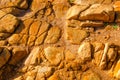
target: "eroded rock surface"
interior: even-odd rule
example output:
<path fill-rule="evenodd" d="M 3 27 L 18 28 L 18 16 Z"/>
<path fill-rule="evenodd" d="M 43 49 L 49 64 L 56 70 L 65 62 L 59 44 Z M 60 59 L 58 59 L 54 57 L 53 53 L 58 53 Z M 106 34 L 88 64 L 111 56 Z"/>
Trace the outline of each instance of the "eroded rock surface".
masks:
<path fill-rule="evenodd" d="M 116 44 L 111 44 L 115 41 L 119 41 L 119 37 L 115 38 L 112 43 L 109 42 L 111 35 L 110 36 L 106 34 L 105 38 L 105 42 L 99 42 L 94 38 L 90 38 L 103 33 L 109 31 L 112 35 L 111 25 L 113 25 L 114 31 L 118 31 L 119 35 L 119 27 L 112 23 L 120 22 L 120 11 L 119 7 L 120 1 L 116 0 L 1 0 L 0 3 L 0 80 L 111 80 L 115 80 L 120 79 L 120 45 Z M 104 29 L 105 27 L 105 31 L 99 32 L 100 30 Z M 114 37 L 117 35 L 115 33 Z"/>

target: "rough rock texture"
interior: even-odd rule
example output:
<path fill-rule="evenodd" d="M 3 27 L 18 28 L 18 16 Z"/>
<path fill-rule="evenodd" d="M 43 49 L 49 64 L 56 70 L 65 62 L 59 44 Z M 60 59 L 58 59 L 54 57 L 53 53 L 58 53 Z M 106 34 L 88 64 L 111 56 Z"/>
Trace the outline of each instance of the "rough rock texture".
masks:
<path fill-rule="evenodd" d="M 119 23 L 120 21 L 120 1 L 116 0 L 0 0 L 0 80 L 120 80 L 120 45 L 118 44 L 120 39 L 119 35 L 120 33 Z M 99 38 L 99 35 L 103 36 Z M 100 39 L 101 41 L 96 40 Z M 104 35 L 104 33 L 108 33 Z M 110 37 L 114 37 L 113 39 Z M 113 33 L 116 32 L 117 34 Z"/>

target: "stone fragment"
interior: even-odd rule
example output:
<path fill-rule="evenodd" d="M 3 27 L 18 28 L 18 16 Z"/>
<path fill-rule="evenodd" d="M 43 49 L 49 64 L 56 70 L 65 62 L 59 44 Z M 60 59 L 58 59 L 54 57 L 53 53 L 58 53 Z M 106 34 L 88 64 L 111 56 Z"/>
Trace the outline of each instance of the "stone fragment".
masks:
<path fill-rule="evenodd" d="M 119 80 L 120 78 L 120 59 L 119 59 L 115 67 L 113 73 L 114 71 L 114 76 Z"/>
<path fill-rule="evenodd" d="M 77 18 L 82 11 L 86 10 L 89 6 L 90 5 L 75 5 L 70 8 L 69 9 L 66 15 L 66 19 L 77 19 Z"/>
<path fill-rule="evenodd" d="M 3 48 L 1 47 L 0 49 L 3 51 L 0 51 L 0 68 L 5 65 L 8 61 L 11 55 L 8 49 L 7 48 Z"/>
<path fill-rule="evenodd" d="M 101 61 L 99 66 L 100 66 L 101 69 L 105 69 L 107 65 L 107 53 L 110 45 L 111 44 L 107 43 L 106 42 L 104 50 Z"/>
<path fill-rule="evenodd" d="M 72 20 L 68 20 L 67 22 L 67 26 L 72 27 L 82 28 L 83 27 L 100 27 L 104 26 L 103 22 L 99 21 L 84 21 Z"/>
<path fill-rule="evenodd" d="M 86 43 L 81 44 L 78 50 L 78 57 L 82 59 L 84 61 L 91 60 L 92 53 L 91 50 L 92 52 L 91 48 L 91 44 L 88 42 L 84 42 Z"/>
<path fill-rule="evenodd" d="M 114 20 L 114 15 L 115 15 L 112 5 L 102 4 L 95 4 L 91 6 L 89 6 L 91 7 L 81 13 L 79 17 L 79 20 L 87 20 L 98 21 L 109 22 L 113 22 Z"/>
<path fill-rule="evenodd" d="M 54 70 L 50 67 L 44 66 L 45 67 L 40 67 L 38 70 L 36 77 L 36 80 L 41 80 L 42 77 L 48 77 L 52 75 L 53 71 Z"/>
<path fill-rule="evenodd" d="M 7 33 L 13 33 L 17 26 L 18 26 L 19 22 L 19 20 L 14 16 L 10 14 L 5 15 L 1 20 L 0 18 L 0 32 L 2 33 L 6 32 Z M 6 23 L 7 23 L 7 24 L 6 25 Z"/>
<path fill-rule="evenodd" d="M 93 1 L 89 0 L 74 0 L 74 2 L 73 3 L 78 5 L 83 4 L 99 4 L 103 3 L 104 4 L 108 4 L 112 3 L 112 0 L 91 0 Z"/>
<path fill-rule="evenodd" d="M 6 13 L 1 10 L 0 11 L 0 19 L 6 15 Z"/>
<path fill-rule="evenodd" d="M 59 39 L 61 35 L 61 33 L 60 35 L 61 31 L 60 28 L 59 28 L 55 26 L 56 27 L 51 27 L 49 31 L 48 30 L 48 34 L 45 40 L 45 43 L 56 43 Z"/>
<path fill-rule="evenodd" d="M 98 66 L 99 66 L 102 58 L 103 52 L 103 50 L 100 50 L 94 53 L 94 61 L 93 62 Z"/>
<path fill-rule="evenodd" d="M 38 37 L 37 38 L 35 42 L 35 45 L 39 45 L 43 43 L 45 38 L 47 34 L 47 32 L 45 32 Z"/>
<path fill-rule="evenodd" d="M 114 9 L 114 11 L 120 11 L 120 1 L 115 1 L 113 5 Z"/>
<path fill-rule="evenodd" d="M 41 51 L 41 47 L 34 47 L 25 61 L 24 64 L 26 66 L 39 64 L 40 63 Z"/>
<path fill-rule="evenodd" d="M 76 44 L 80 44 L 85 38 L 89 36 L 88 32 L 87 32 L 83 30 L 69 27 L 67 27 L 66 32 L 66 36 L 65 36 L 67 40 L 69 40 L 71 43 Z"/>
<path fill-rule="evenodd" d="M 23 9 L 27 9 L 28 7 L 28 5 L 27 0 L 21 0 L 23 1 L 19 0 L 1 0 L 0 3 L 0 10 L 1 8 L 12 7 L 17 7 Z"/>
<path fill-rule="evenodd" d="M 89 70 L 89 71 L 84 72 L 82 76 L 81 80 L 101 80 L 99 75 L 94 72 Z"/>
<path fill-rule="evenodd" d="M 32 23 L 33 23 L 33 19 L 31 18 L 25 20 L 22 22 L 24 23 L 19 26 L 23 29 L 20 31 L 19 32 L 19 33 L 28 35 L 29 31 L 29 29 Z"/>
<path fill-rule="evenodd" d="M 7 41 L 5 40 L 0 40 L 0 46 L 4 46 L 7 45 Z"/>
<path fill-rule="evenodd" d="M 59 75 L 54 74 L 47 79 L 49 80 L 59 80 L 61 79 L 57 76 Z"/>
<path fill-rule="evenodd" d="M 29 36 L 28 40 L 27 45 L 32 46 L 33 46 L 35 42 L 36 36 Z"/>
<path fill-rule="evenodd" d="M 12 34 L 6 33 L 0 33 L 0 40 L 4 40 L 10 36 Z"/>
<path fill-rule="evenodd" d="M 31 70 L 26 73 L 25 72 L 24 79 L 27 80 L 34 80 L 37 73 L 38 68 L 37 70 L 36 68 L 32 70 Z"/>
<path fill-rule="evenodd" d="M 91 45 L 93 45 L 94 51 L 95 52 L 102 50 L 104 50 L 104 44 L 103 43 L 95 42 Z"/>
<path fill-rule="evenodd" d="M 36 12 L 45 8 L 46 7 L 46 3 L 45 2 L 41 2 L 41 0 L 33 0 L 31 4 L 31 8 L 30 6 L 31 10 L 32 10 Z"/>
<path fill-rule="evenodd" d="M 8 42 L 11 46 L 12 45 L 18 44 L 19 40 L 21 39 L 22 35 L 18 34 L 13 34 L 13 35 L 9 37 Z"/>
<path fill-rule="evenodd" d="M 3 11 L 8 14 L 11 14 L 16 16 L 21 15 L 21 14 L 24 10 L 19 9 L 15 7 L 10 7 L 1 9 Z"/>
<path fill-rule="evenodd" d="M 27 35 L 23 35 L 19 42 L 19 44 L 24 45 L 28 44 L 27 43 L 28 37 L 30 36 Z"/>
<path fill-rule="evenodd" d="M 12 51 L 12 56 L 10 61 L 9 64 L 15 65 L 25 58 L 28 54 L 27 49 L 23 47 L 14 47 Z"/>
<path fill-rule="evenodd" d="M 44 54 L 45 56 L 52 65 L 58 65 L 60 63 L 64 56 L 63 55 L 63 48 L 59 47 L 48 47 L 44 49 Z"/>
<path fill-rule="evenodd" d="M 69 49 L 67 52 L 66 50 L 65 59 L 67 61 L 72 61 L 76 58 L 76 54 L 71 52 Z"/>
<path fill-rule="evenodd" d="M 41 23 L 40 21 L 35 21 L 35 23 L 34 21 L 30 27 L 29 31 L 29 35 L 34 36 L 36 36 L 38 33 Z"/>
<path fill-rule="evenodd" d="M 48 30 L 50 26 L 50 24 L 46 22 L 42 22 L 41 26 L 37 35 L 37 36 L 41 36 L 44 32 L 48 31 Z"/>
<path fill-rule="evenodd" d="M 117 51 L 113 48 L 109 48 L 107 55 L 109 61 L 113 61 L 112 62 L 116 59 L 117 55 Z"/>

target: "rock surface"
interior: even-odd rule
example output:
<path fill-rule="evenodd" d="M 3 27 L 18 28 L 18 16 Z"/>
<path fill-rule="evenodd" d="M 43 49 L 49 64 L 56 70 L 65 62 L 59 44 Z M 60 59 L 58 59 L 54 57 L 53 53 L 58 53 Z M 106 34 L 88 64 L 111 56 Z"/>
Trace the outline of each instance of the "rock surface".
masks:
<path fill-rule="evenodd" d="M 119 0 L 0 0 L 0 80 L 116 80 L 120 78 L 120 72 L 119 68 L 120 58 L 120 41 L 119 43 L 120 38 L 119 36 L 120 32 L 119 25 L 120 19 Z"/>

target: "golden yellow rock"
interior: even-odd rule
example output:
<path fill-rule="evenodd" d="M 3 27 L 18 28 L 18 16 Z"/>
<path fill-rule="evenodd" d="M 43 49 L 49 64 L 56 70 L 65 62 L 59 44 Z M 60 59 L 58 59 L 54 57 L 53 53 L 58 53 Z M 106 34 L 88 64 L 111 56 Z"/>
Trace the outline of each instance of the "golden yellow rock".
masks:
<path fill-rule="evenodd" d="M 114 6 L 113 4 L 114 10 L 115 11 L 120 11 L 120 1 L 115 1 Z"/>
<path fill-rule="evenodd" d="M 49 31 L 48 30 L 48 34 L 45 40 L 45 43 L 56 43 L 59 39 L 61 35 L 61 33 L 60 35 L 61 31 L 59 27 L 55 26 L 56 27 L 51 27 Z"/>
<path fill-rule="evenodd" d="M 89 35 L 86 31 L 79 29 L 68 27 L 66 29 L 66 36 L 65 36 L 67 40 L 69 40 L 71 43 L 76 44 L 80 44 L 85 38 L 89 36 Z"/>
<path fill-rule="evenodd" d="M 61 61 L 62 59 L 63 61 L 64 54 L 63 56 L 63 51 L 64 49 L 60 47 L 48 47 L 44 49 L 44 52 L 45 56 L 52 65 L 58 65 Z"/>
<path fill-rule="evenodd" d="M 66 15 L 66 19 L 75 19 L 79 16 L 80 12 L 84 11 L 85 9 L 89 7 L 89 5 L 75 5 L 71 7 L 68 11 Z"/>
<path fill-rule="evenodd" d="M 36 36 L 39 30 L 41 23 L 40 21 L 35 21 L 35 23 L 34 21 L 30 27 L 29 31 L 29 35 L 34 36 Z"/>
<path fill-rule="evenodd" d="M 115 67 L 113 73 L 114 71 L 114 76 L 118 79 L 120 79 L 120 59 L 119 59 Z"/>
<path fill-rule="evenodd" d="M 60 80 L 60 78 L 55 74 L 54 74 L 49 78 L 47 79 L 49 80 Z"/>

